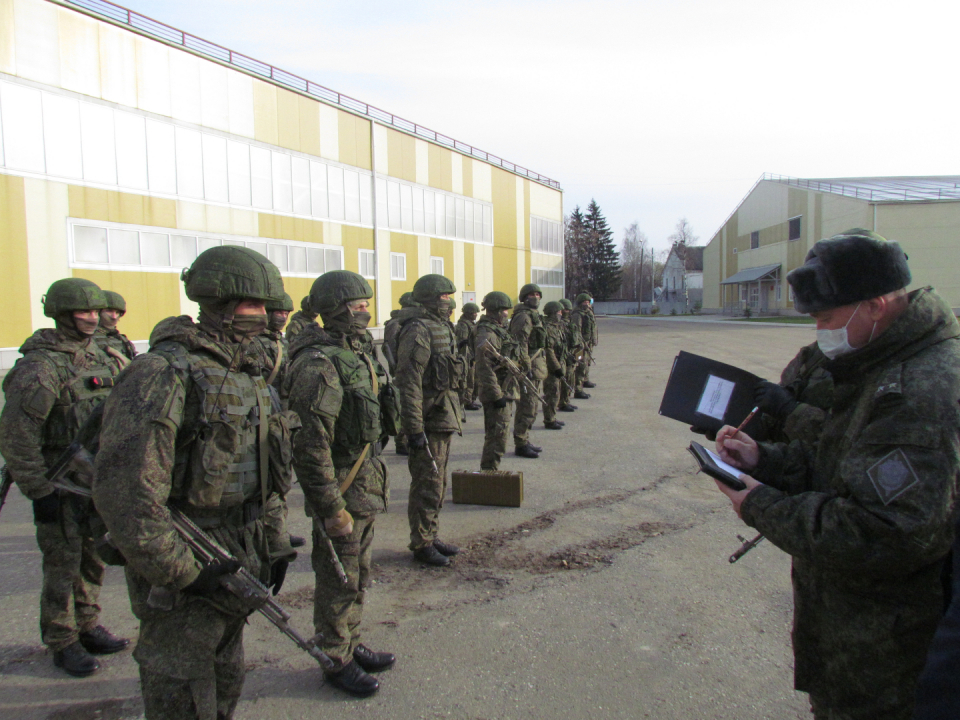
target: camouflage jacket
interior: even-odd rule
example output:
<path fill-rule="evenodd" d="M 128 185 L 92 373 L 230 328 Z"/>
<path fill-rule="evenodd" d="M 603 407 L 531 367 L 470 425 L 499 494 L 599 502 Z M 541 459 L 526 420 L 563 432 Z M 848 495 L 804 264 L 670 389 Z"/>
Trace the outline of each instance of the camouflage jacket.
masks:
<path fill-rule="evenodd" d="M 397 367 L 395 379 L 402 407 L 402 432 L 411 435 L 427 432 L 460 432 L 460 406 L 458 392 L 466 361 L 457 355 L 453 330 L 449 321 L 439 319 L 428 310 L 418 307 L 401 309 L 398 320 L 401 325 L 398 344 Z"/>
<path fill-rule="evenodd" d="M 384 356 L 387 360 L 388 365 L 391 375 L 396 374 L 396 361 L 398 350 L 398 339 L 400 328 L 401 327 L 398 319 L 399 311 L 391 311 L 391 319 L 384 324 L 383 343 Z"/>
<path fill-rule="evenodd" d="M 546 332 L 543 321 L 543 317 L 539 311 L 518 303 L 514 308 L 509 327 L 509 331 L 517 345 L 518 363 L 523 371 L 532 370 L 535 379 L 542 380 L 547 376 L 547 364 L 544 354 L 544 350 L 546 342 Z"/>
<path fill-rule="evenodd" d="M 572 317 L 565 317 L 564 321 L 568 351 L 567 356 L 568 363 L 576 363 L 584 348 L 584 344 L 578 323 L 573 322 Z"/>
<path fill-rule="evenodd" d="M 905 671 L 918 673 L 942 609 L 941 566 L 953 538 L 952 512 L 960 471 L 960 328 L 949 306 L 929 288 L 910 293 L 908 309 L 886 331 L 863 348 L 823 364 L 833 377 L 833 400 L 826 415 L 819 443 L 761 444 L 760 464 L 753 474 L 764 484 L 749 493 L 741 506 L 742 518 L 792 557 L 795 601 L 795 682 L 797 689 L 821 695 L 839 708 L 855 703 L 857 698 L 897 686 Z"/>
<path fill-rule="evenodd" d="M 458 353 L 466 358 L 471 364 L 475 359 L 475 354 L 474 350 L 476 339 L 476 333 L 477 329 L 476 324 L 465 317 L 462 314 L 455 326 L 455 333 Z"/>
<path fill-rule="evenodd" d="M 481 349 L 481 345 L 488 343 L 501 355 L 516 362 L 518 358 L 517 344 L 507 330 L 495 320 L 486 315 L 481 315 L 477 323 L 477 328 L 475 352 L 476 356 L 476 376 L 479 389 L 478 394 L 481 402 L 494 402 L 504 397 L 510 400 L 520 399 L 519 381 L 503 367 L 499 367 L 489 351 Z"/>
<path fill-rule="evenodd" d="M 592 309 L 585 309 L 581 307 L 576 307 L 571 314 L 571 323 L 577 326 L 585 345 L 587 349 L 591 349 L 598 344 L 598 332 L 595 317 Z"/>
<path fill-rule="evenodd" d="M 289 366 L 289 345 L 287 340 L 284 336 L 283 332 L 266 330 L 256 338 L 257 350 L 261 355 L 262 377 L 279 390 L 282 386 L 285 374 Z M 276 370 L 278 358 L 281 366 Z"/>
<path fill-rule="evenodd" d="M 375 357 L 363 354 L 360 340 L 326 332 L 318 326 L 311 326 L 298 335 L 291 348 L 291 365 L 285 381 L 283 393 L 291 408 L 301 418 L 302 428 L 296 439 L 294 457 L 295 468 L 311 514 L 318 517 L 331 517 L 344 508 L 354 514 L 371 514 L 387 511 L 389 490 L 386 469 L 376 452 L 383 432 L 380 423 L 380 401 L 386 391 L 387 376 Z M 369 448 L 354 480 L 342 495 L 339 488 L 368 443 Z M 374 394 L 370 371 L 371 365 L 377 376 L 378 392 Z"/>
<path fill-rule="evenodd" d="M 765 413 L 762 417 L 763 429 L 767 440 L 788 442 L 797 438 L 813 445 L 819 439 L 827 412 L 833 401 L 833 379 L 824 366 L 826 359 L 815 342 L 802 348 L 782 372 L 779 384 L 790 391 L 799 404 L 784 421 Z"/>
<path fill-rule="evenodd" d="M 288 491 L 292 470 L 292 437 L 300 423 L 293 412 L 281 412 L 262 376 L 259 354 L 253 342 L 241 347 L 206 333 L 186 315 L 162 320 L 152 332 L 150 352 L 139 355 L 124 372 L 105 409 L 93 491 L 95 504 L 131 571 L 153 586 L 183 589 L 197 577 L 200 566 L 171 523 L 167 505 L 176 505 L 230 551 L 257 578 L 268 580 L 271 558 L 290 552 L 288 535 L 282 522 L 263 525 L 263 494 L 269 507 L 275 494 Z M 243 615 L 248 613 L 223 589 L 205 599 L 226 612 Z M 261 478 L 260 427 L 267 421 L 268 478 Z"/>
<path fill-rule="evenodd" d="M 548 372 L 552 373 L 557 370 L 566 371 L 566 327 L 562 319 L 558 315 L 545 321 L 546 337 L 546 342 L 544 350 Z"/>
<path fill-rule="evenodd" d="M 299 310 L 291 316 L 285 330 L 285 338 L 289 344 L 298 334 L 307 327 L 312 325 L 316 325 L 316 315 L 307 315 L 303 310 Z"/>
<path fill-rule="evenodd" d="M 52 493 L 54 488 L 44 476 L 47 469 L 70 443 L 93 410 L 108 397 L 119 369 L 115 360 L 104 354 L 93 339 L 82 341 L 71 340 L 57 329 L 41 329 L 26 340 L 20 350 L 23 355 L 2 381 L 5 403 L 0 420 L 0 450 L 19 489 L 30 499 L 37 499 Z"/>
<path fill-rule="evenodd" d="M 127 362 L 131 360 L 137 355 L 137 351 L 133 343 L 123 334 L 116 330 L 109 331 L 101 327 L 97 329 L 94 338 L 99 347 L 108 355 L 115 358 L 121 368 L 126 366 Z"/>

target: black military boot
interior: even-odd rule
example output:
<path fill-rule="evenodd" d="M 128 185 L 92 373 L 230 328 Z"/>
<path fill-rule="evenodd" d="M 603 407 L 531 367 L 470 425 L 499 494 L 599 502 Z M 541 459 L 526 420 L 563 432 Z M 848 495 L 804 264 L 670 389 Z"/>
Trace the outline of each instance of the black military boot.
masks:
<path fill-rule="evenodd" d="M 528 442 L 527 444 L 515 447 L 515 453 L 517 457 L 520 457 L 532 459 L 538 459 L 539 455 Z"/>
<path fill-rule="evenodd" d="M 477 411 L 482 409 L 482 405 L 477 402 L 471 402 L 465 406 L 465 409 L 471 411 Z"/>
<path fill-rule="evenodd" d="M 80 641 L 76 641 L 62 650 L 54 652 L 53 659 L 55 666 L 61 668 L 69 674 L 78 677 L 85 677 L 93 674 L 100 668 L 100 664 L 83 646 Z"/>
<path fill-rule="evenodd" d="M 353 650 L 353 656 L 354 660 L 365 672 L 369 673 L 382 671 L 387 669 L 394 665 L 396 659 L 394 654 L 387 652 L 374 652 L 361 643 Z"/>
<path fill-rule="evenodd" d="M 459 554 L 460 548 L 450 543 L 445 542 L 436 537 L 433 541 L 433 547 L 443 555 L 449 557 Z"/>
<path fill-rule="evenodd" d="M 300 536 L 290 535 L 290 543 L 291 547 L 296 548 L 301 547 L 305 545 L 305 538 Z"/>
<path fill-rule="evenodd" d="M 558 408 L 559 411 L 568 412 L 573 412 L 577 410 L 577 406 L 568 403 L 563 405 Z"/>
<path fill-rule="evenodd" d="M 583 387 L 592 389 L 596 387 L 596 384 L 590 381 L 584 381 L 583 383 Z"/>
<path fill-rule="evenodd" d="M 450 565 L 450 561 L 448 557 L 443 554 L 432 544 L 414 550 L 414 558 L 419 561 L 428 564 L 436 566 L 443 567 Z"/>
<path fill-rule="evenodd" d="M 544 422 L 544 428 L 552 430 L 561 430 L 564 424 L 558 421 L 554 420 L 555 421 Z"/>
<path fill-rule="evenodd" d="M 379 681 L 363 670 L 356 661 L 351 661 L 340 670 L 335 672 L 327 672 L 325 676 L 329 684 L 350 694 L 360 697 L 369 697 L 379 690 Z"/>
<path fill-rule="evenodd" d="M 528 442 L 528 447 L 537 453 L 541 453 L 544 449 L 541 447 Z"/>
<path fill-rule="evenodd" d="M 574 395 L 575 400 L 576 399 L 588 399 L 592 396 L 582 391 L 577 391 Z"/>
<path fill-rule="evenodd" d="M 130 641 L 127 639 L 117 637 L 113 635 L 100 624 L 91 630 L 79 633 L 79 642 L 88 653 L 95 654 L 110 654 L 121 651 L 128 646 Z"/>

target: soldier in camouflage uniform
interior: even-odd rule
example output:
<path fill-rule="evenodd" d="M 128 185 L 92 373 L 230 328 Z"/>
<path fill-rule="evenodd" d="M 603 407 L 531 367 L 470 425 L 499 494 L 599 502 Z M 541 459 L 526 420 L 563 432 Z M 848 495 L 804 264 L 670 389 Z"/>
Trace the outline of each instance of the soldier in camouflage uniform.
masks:
<path fill-rule="evenodd" d="M 126 300 L 118 293 L 111 291 L 103 291 L 108 307 L 100 311 L 99 325 L 95 335 L 95 339 L 100 348 L 108 355 L 114 358 L 120 368 L 124 368 L 138 354 L 134 345 L 125 334 L 121 334 L 117 329 L 118 320 L 126 314 Z"/>
<path fill-rule="evenodd" d="M 0 419 L 0 448 L 12 477 L 23 494 L 32 501 L 38 545 L 43 557 L 43 582 L 40 603 L 40 628 L 42 640 L 53 653 L 54 664 L 75 676 L 90 676 L 100 665 L 90 654 L 112 653 L 125 648 L 129 641 L 113 637 L 97 622 L 100 611 L 98 600 L 104 576 L 104 564 L 96 554 L 91 521 L 96 518 L 91 501 L 55 489 L 44 475 L 50 466 L 71 443 L 83 423 L 110 393 L 118 367 L 116 361 L 104 354 L 93 339 L 101 312 L 108 304 L 100 288 L 88 280 L 69 278 L 54 282 L 43 299 L 44 314 L 55 320 L 56 328 L 37 330 L 19 350 L 23 355 L 2 381 L 6 401 Z"/>
<path fill-rule="evenodd" d="M 565 423 L 556 420 L 556 413 L 559 406 L 560 392 L 562 384 L 561 380 L 566 377 L 566 356 L 567 352 L 566 329 L 561 317 L 562 311 L 562 306 L 559 302 L 551 301 L 544 306 L 546 338 L 544 351 L 547 365 L 547 375 L 543 387 L 545 402 L 543 409 L 545 429 L 561 430 Z"/>
<path fill-rule="evenodd" d="M 447 566 L 460 549 L 439 539 L 439 515 L 446 489 L 446 468 L 453 431 L 461 434 L 459 392 L 463 372 L 463 361 L 457 354 L 453 330 L 447 318 L 451 294 L 457 291 L 454 284 L 442 275 L 430 274 L 419 278 L 414 285 L 413 298 L 420 306 L 403 309 L 398 317 L 400 327 L 395 382 L 401 398 L 402 428 L 407 437 L 409 452 L 408 465 L 411 476 L 408 515 L 412 550 L 416 559 L 432 565 Z"/>
<path fill-rule="evenodd" d="M 284 327 L 293 308 L 292 298 L 284 291 L 282 298 L 269 300 L 264 304 L 267 312 L 267 326 L 263 333 L 257 337 L 257 342 L 262 353 L 262 362 L 264 376 L 268 384 L 273 386 L 279 391 L 283 384 L 283 380 L 289 364 L 289 343 L 283 332 Z"/>
<path fill-rule="evenodd" d="M 396 361 L 398 350 L 398 340 L 400 328 L 399 315 L 404 308 L 420 306 L 413 300 L 412 292 L 404 292 L 399 299 L 400 309 L 391 311 L 391 319 L 384 324 L 383 351 L 391 376 L 396 376 Z M 408 452 L 406 437 L 401 431 L 395 438 L 396 454 L 407 456 Z"/>
<path fill-rule="evenodd" d="M 288 491 L 291 474 L 291 437 L 300 425 L 295 413 L 281 410 L 275 391 L 265 383 L 254 343 L 267 324 L 265 302 L 283 293 L 279 269 L 263 256 L 245 247 L 217 246 L 202 252 L 183 276 L 187 297 L 200 305 L 199 323 L 186 316 L 166 318 L 153 329 L 150 352 L 139 355 L 126 369 L 105 407 L 93 498 L 115 544 L 126 559 L 127 584 L 133 612 L 141 623 L 136 652 L 146 719 L 230 720 L 240 696 L 245 672 L 242 635 L 251 608 L 219 583 L 223 576 L 243 567 L 277 594 L 294 555 L 284 528 L 264 521 L 265 510 Z M 233 560 L 201 564 L 173 526 L 167 506 L 176 507 L 234 556 Z"/>
<path fill-rule="evenodd" d="M 296 336 L 300 332 L 307 327 L 316 323 L 317 314 L 310 308 L 310 300 L 309 295 L 301 299 L 301 309 L 295 313 L 290 319 L 286 327 L 285 338 L 289 344 Z"/>
<path fill-rule="evenodd" d="M 598 343 L 598 335 L 596 321 L 591 305 L 591 296 L 587 293 L 581 293 L 576 298 L 576 308 L 571 315 L 571 321 L 579 330 L 584 346 L 576 370 L 575 392 L 574 397 L 578 399 L 589 399 L 590 395 L 584 392 L 584 388 L 591 388 L 596 386 L 589 379 L 589 371 L 593 358 L 593 349 Z"/>
<path fill-rule="evenodd" d="M 476 341 L 476 322 L 481 308 L 474 303 L 466 303 L 455 329 L 458 351 L 460 355 L 464 357 L 467 364 L 466 376 L 461 391 L 460 398 L 463 409 L 472 411 L 481 409 L 481 405 L 477 401 L 477 389 L 475 375 L 476 358 L 474 352 Z"/>
<path fill-rule="evenodd" d="M 833 401 L 833 382 L 829 372 L 824 367 L 826 359 L 816 342 L 804 347 L 782 372 L 779 385 L 762 379 L 755 388 L 755 402 L 763 413 L 761 417 L 764 439 L 772 441 L 787 442 L 797 439 L 813 444 L 819 440 L 826 414 Z"/>
<path fill-rule="evenodd" d="M 854 229 L 815 244 L 803 265 L 789 274 L 797 309 L 811 313 L 817 320 L 819 347 L 829 359 L 823 365 L 833 378 L 833 398 L 816 446 L 799 439 L 788 444 L 759 444 L 728 425 L 718 433 L 717 447 L 722 457 L 756 476 L 741 475 L 748 488 L 737 492 L 720 485 L 743 520 L 793 557 L 795 688 L 809 693 L 815 717 L 845 720 L 906 720 L 910 718 L 918 676 L 943 607 L 942 566 L 954 536 L 952 512 L 960 469 L 960 327 L 949 306 L 929 287 L 906 293 L 911 276 L 901 247 L 868 230 Z"/>
<path fill-rule="evenodd" d="M 538 285 L 530 283 L 521 288 L 519 302 L 514 308 L 509 328 L 510 333 L 517 345 L 518 351 L 518 364 L 539 390 L 547 374 L 547 364 L 544 354 L 546 335 L 542 317 L 538 309 L 542 293 Z M 514 423 L 514 436 L 515 452 L 517 456 L 533 459 L 538 458 L 542 448 L 530 443 L 530 430 L 535 422 L 540 400 L 523 385 L 520 389 L 521 396 L 516 404 Z"/>
<path fill-rule="evenodd" d="M 391 667 L 395 659 L 391 653 L 373 652 L 360 643 L 360 625 L 366 591 L 370 584 L 371 557 L 376 514 L 387 511 L 389 490 L 387 470 L 378 453 L 384 435 L 395 434 L 399 413 L 393 389 L 375 355 L 364 350 L 362 340 L 370 319 L 368 299 L 374 294 L 366 280 L 354 272 L 341 270 L 325 273 L 314 282 L 310 295 L 313 308 L 320 313 L 323 328 L 311 326 L 298 335 L 291 348 L 292 362 L 283 393 L 303 423 L 294 448 L 294 463 L 314 527 L 312 564 L 316 577 L 314 600 L 314 621 L 317 633 L 323 636 L 320 648 L 340 667 L 326 675 L 331 684 L 354 695 L 367 696 L 379 690 L 379 682 L 368 674 Z M 329 536 L 349 580 L 344 586 L 334 570 L 325 536 Z"/>
<path fill-rule="evenodd" d="M 563 298 L 559 301 L 563 307 L 562 320 L 564 324 L 567 347 L 565 362 L 566 372 L 565 378 L 566 382 L 561 384 L 560 398 L 558 410 L 565 412 L 573 412 L 578 408 L 570 402 L 573 396 L 573 391 L 576 381 L 576 371 L 578 364 L 578 357 L 582 354 L 583 348 L 582 337 L 577 326 L 571 320 L 573 305 L 569 299 Z"/>
<path fill-rule="evenodd" d="M 485 313 L 479 319 L 476 330 L 476 371 L 479 394 L 484 413 L 485 436 L 481 459 L 481 470 L 497 470 L 505 450 L 513 410 L 512 403 L 519 399 L 520 393 L 517 379 L 504 368 L 499 366 L 492 353 L 482 348 L 488 343 L 498 354 L 516 362 L 519 354 L 516 343 L 507 330 L 507 316 L 512 304 L 511 299 L 505 293 L 494 291 L 485 296 L 482 302 Z"/>

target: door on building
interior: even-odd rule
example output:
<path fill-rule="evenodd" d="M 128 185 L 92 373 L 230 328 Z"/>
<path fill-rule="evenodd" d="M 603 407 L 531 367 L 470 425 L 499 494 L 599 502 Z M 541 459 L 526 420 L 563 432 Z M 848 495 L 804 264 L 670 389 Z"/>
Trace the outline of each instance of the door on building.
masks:
<path fill-rule="evenodd" d="M 476 292 L 462 292 L 462 303 L 461 308 L 467 303 L 476 303 Z"/>

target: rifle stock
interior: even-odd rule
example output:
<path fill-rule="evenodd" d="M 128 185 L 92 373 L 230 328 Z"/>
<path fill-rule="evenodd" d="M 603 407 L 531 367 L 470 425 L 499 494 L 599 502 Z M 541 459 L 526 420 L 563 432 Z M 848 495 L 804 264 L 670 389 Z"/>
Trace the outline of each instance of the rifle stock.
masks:
<path fill-rule="evenodd" d="M 512 375 L 519 380 L 522 385 L 537 398 L 542 404 L 546 404 L 546 400 L 539 392 L 536 386 L 519 367 L 511 360 L 500 353 L 490 344 L 488 340 L 484 340 L 477 348 L 487 350 L 493 358 Z"/>

